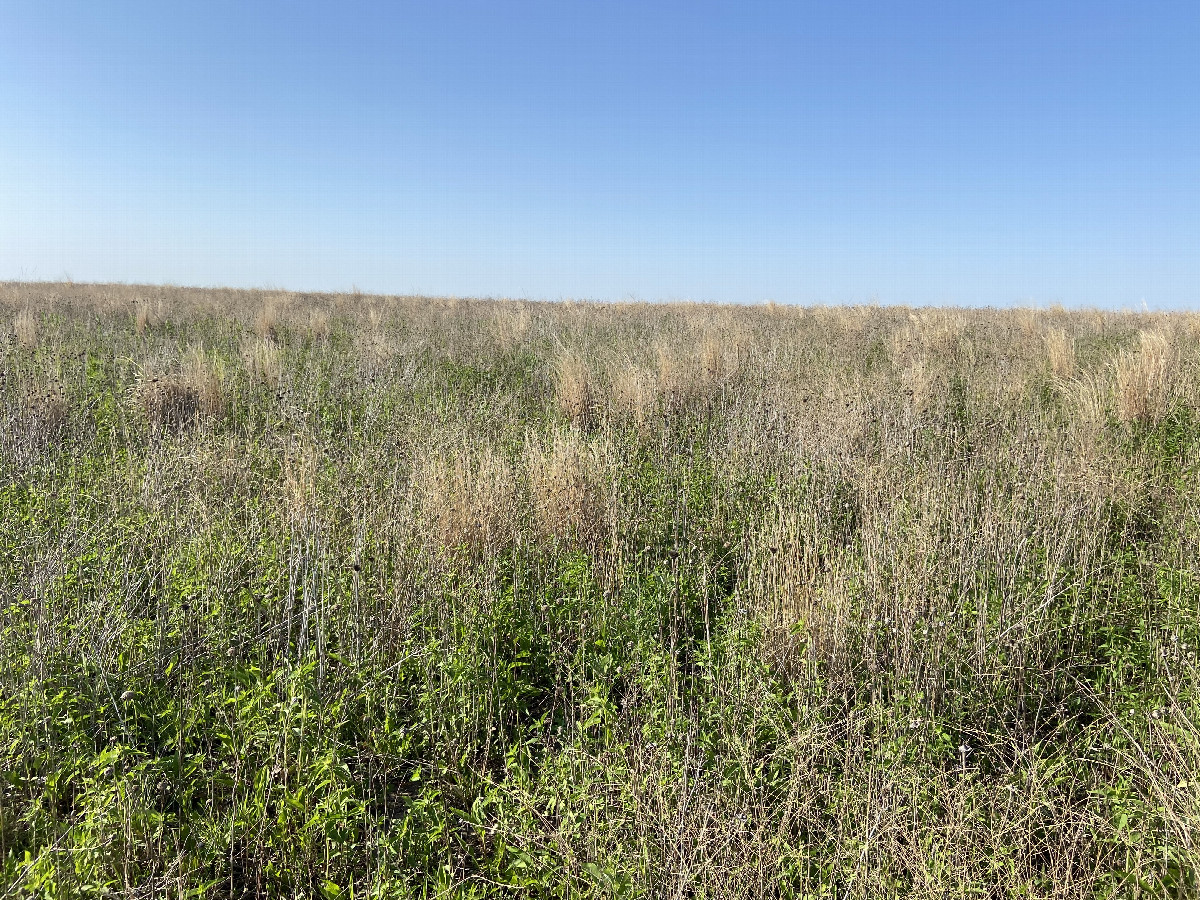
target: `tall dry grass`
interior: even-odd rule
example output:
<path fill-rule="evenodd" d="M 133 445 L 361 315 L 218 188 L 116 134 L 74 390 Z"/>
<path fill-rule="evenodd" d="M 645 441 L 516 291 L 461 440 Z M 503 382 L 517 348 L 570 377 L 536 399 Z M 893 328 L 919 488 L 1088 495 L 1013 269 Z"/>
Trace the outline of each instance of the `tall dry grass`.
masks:
<path fill-rule="evenodd" d="M 144 374 L 131 390 L 132 400 L 154 433 L 166 430 L 179 432 L 206 423 L 211 423 L 222 416 L 225 408 L 225 388 L 223 367 L 208 357 L 202 345 L 194 345 L 187 350 L 180 362 L 180 371 L 158 375 Z"/>
<path fill-rule="evenodd" d="M 0 363 L 0 882 L 12 894 L 273 896 L 1012 897 L 1191 897 L 1200 889 L 1199 784 L 1200 362 L 1198 317 L 1094 311 L 564 304 L 98 285 L 0 285 L 0 319 L 14 323 Z"/>
<path fill-rule="evenodd" d="M 18 311 L 13 319 L 13 335 L 16 341 L 26 348 L 36 347 L 40 330 L 40 322 L 35 312 L 31 309 L 26 308 Z"/>
<path fill-rule="evenodd" d="M 1046 349 L 1051 372 L 1058 378 L 1068 378 L 1075 373 L 1076 363 L 1075 347 L 1073 338 L 1062 328 L 1055 328 L 1048 330 L 1045 336 Z"/>
<path fill-rule="evenodd" d="M 568 421 L 586 431 L 595 424 L 598 399 L 593 375 L 587 362 L 578 352 L 562 351 L 554 362 L 554 378 L 556 397 L 559 410 Z"/>
<path fill-rule="evenodd" d="M 473 555 L 496 552 L 512 544 L 519 534 L 521 520 L 519 487 L 513 465 L 500 454 L 485 446 L 477 450 L 462 450 L 451 457 L 436 453 L 426 457 L 414 473 L 414 483 L 434 546 L 453 551 L 462 549 Z"/>
<path fill-rule="evenodd" d="M 1140 331 L 1138 350 L 1124 352 L 1115 360 L 1115 386 L 1119 415 L 1125 422 L 1157 423 L 1167 412 L 1176 369 L 1175 352 L 1171 336 L 1161 331 Z"/>
<path fill-rule="evenodd" d="M 610 500 L 612 469 L 608 456 L 612 451 L 606 445 L 586 440 L 576 430 L 555 435 L 545 444 L 530 444 L 526 449 L 529 484 L 537 528 L 542 535 L 559 544 L 581 546 L 593 552 L 601 549 L 612 529 Z"/>

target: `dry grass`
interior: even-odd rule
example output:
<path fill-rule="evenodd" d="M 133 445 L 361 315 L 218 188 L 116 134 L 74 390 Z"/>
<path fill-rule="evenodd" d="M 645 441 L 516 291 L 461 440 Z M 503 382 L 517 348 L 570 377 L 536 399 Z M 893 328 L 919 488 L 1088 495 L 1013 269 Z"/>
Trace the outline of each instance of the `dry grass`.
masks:
<path fill-rule="evenodd" d="M 662 404 L 666 410 L 674 412 L 696 406 L 704 407 L 711 403 L 719 391 L 726 372 L 725 352 L 714 336 L 709 335 L 697 346 L 687 347 L 660 341 L 655 349 L 657 360 L 657 384 Z"/>
<path fill-rule="evenodd" d="M 148 329 L 156 327 L 162 323 L 165 317 L 165 304 L 161 299 L 154 301 L 144 298 L 138 298 L 134 303 L 134 322 L 135 332 L 139 335 L 144 335 Z"/>
<path fill-rule="evenodd" d="M 1063 328 L 1052 328 L 1046 332 L 1045 337 L 1046 350 L 1051 373 L 1058 378 L 1069 378 L 1075 374 L 1076 366 L 1075 344 L 1073 339 Z"/>
<path fill-rule="evenodd" d="M 699 370 L 706 381 L 713 382 L 723 382 L 731 372 L 731 368 L 728 362 L 726 344 L 719 334 L 709 333 L 704 336 L 699 348 Z"/>
<path fill-rule="evenodd" d="M 519 497 L 519 487 L 512 464 L 492 449 L 484 448 L 475 451 L 459 452 L 452 456 L 431 453 L 420 463 L 414 474 L 414 484 L 422 512 L 434 545 L 448 551 L 464 551 L 470 556 L 492 553 L 511 545 L 519 537 L 522 518 Z"/>
<path fill-rule="evenodd" d="M 609 407 L 618 421 L 631 421 L 640 431 L 647 428 L 658 409 L 658 398 L 657 379 L 654 373 L 630 360 L 626 360 L 613 371 L 610 377 Z"/>
<path fill-rule="evenodd" d="M 588 364 L 579 352 L 564 350 L 556 358 L 553 371 L 556 398 L 559 411 L 570 422 L 582 430 L 588 430 L 596 424 L 596 411 L 597 399 L 593 376 Z"/>
<path fill-rule="evenodd" d="M 309 310 L 308 317 L 308 329 L 310 334 L 316 339 L 323 339 L 328 337 L 330 321 L 330 312 L 324 308 L 317 307 Z"/>
<path fill-rule="evenodd" d="M 21 401 L 21 412 L 25 421 L 25 425 L 36 438 L 55 439 L 62 436 L 69 421 L 70 406 L 61 385 L 52 382 L 45 384 L 28 386 L 24 389 Z"/>
<path fill-rule="evenodd" d="M 225 393 L 223 372 L 220 366 L 208 358 L 201 344 L 188 349 L 181 361 L 181 370 L 178 374 L 153 375 L 145 376 L 132 387 L 132 399 L 151 429 L 155 434 L 163 431 L 180 432 L 214 421 L 223 414 L 225 407 Z"/>
<path fill-rule="evenodd" d="M 503 351 L 509 352 L 518 347 L 527 339 L 532 322 L 532 317 L 526 304 L 519 301 L 501 301 L 495 305 L 494 323 L 497 345 Z"/>
<path fill-rule="evenodd" d="M 1124 422 L 1158 423 L 1168 410 L 1177 362 L 1172 337 L 1161 331 L 1140 331 L 1138 351 L 1123 352 L 1115 361 L 1115 386 L 1118 414 Z"/>
<path fill-rule="evenodd" d="M 1200 317 L 1085 311 L 567 304 L 49 284 L 0 286 L 0 314 L 14 325 L 0 368 L 0 884 L 63 885 L 64 894 L 260 896 L 355 896 L 802 897 L 1192 897 L 1200 890 L 1200 666 L 1200 493 Z"/>
<path fill-rule="evenodd" d="M 580 546 L 595 551 L 601 547 L 611 528 L 609 519 L 611 512 L 608 498 L 610 473 L 606 464 L 606 449 L 583 438 L 578 431 L 555 434 L 548 445 L 529 444 L 526 451 L 530 487 L 536 523 L 541 535 L 566 546 Z"/>
<path fill-rule="evenodd" d="M 275 295 L 269 295 L 262 299 L 253 321 L 253 330 L 261 337 L 275 342 L 279 336 L 280 316 L 286 303 L 285 299 Z"/>
<path fill-rule="evenodd" d="M 318 501 L 317 488 L 321 462 L 321 451 L 309 444 L 302 444 L 288 449 L 283 459 L 282 474 L 283 501 L 291 523 L 306 523 L 313 514 Z"/>
<path fill-rule="evenodd" d="M 241 350 L 242 361 L 248 374 L 252 379 L 261 383 L 273 390 L 278 388 L 282 369 L 281 351 L 276 343 L 268 338 L 246 336 L 242 343 Z"/>
<path fill-rule="evenodd" d="M 38 317 L 32 309 L 27 308 L 19 311 L 13 319 L 13 334 L 20 345 L 27 348 L 31 348 L 37 345 L 40 328 L 40 322 Z"/>
<path fill-rule="evenodd" d="M 151 376 L 139 383 L 134 390 L 134 400 L 153 431 L 180 431 L 192 427 L 198 419 L 200 404 L 199 393 L 180 376 Z"/>

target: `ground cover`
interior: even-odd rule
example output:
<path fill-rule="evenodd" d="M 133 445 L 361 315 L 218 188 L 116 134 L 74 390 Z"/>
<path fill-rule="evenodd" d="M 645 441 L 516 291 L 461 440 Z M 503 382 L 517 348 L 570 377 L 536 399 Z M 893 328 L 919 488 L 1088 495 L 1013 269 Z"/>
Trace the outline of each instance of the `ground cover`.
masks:
<path fill-rule="evenodd" d="M 1083 311 L 536 303 L 96 285 L 0 285 L 0 860 L 0 897 L 168 896 L 923 897 L 1190 897 L 1200 895 L 1200 317 Z"/>

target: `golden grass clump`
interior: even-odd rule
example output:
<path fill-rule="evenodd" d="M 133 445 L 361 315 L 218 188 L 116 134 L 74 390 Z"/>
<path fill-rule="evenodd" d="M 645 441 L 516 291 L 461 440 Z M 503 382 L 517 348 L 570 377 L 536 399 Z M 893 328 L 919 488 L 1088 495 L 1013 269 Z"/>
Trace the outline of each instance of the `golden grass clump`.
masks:
<path fill-rule="evenodd" d="M 508 352 L 521 344 L 525 339 L 530 329 L 532 318 L 525 303 L 517 301 L 501 301 L 494 308 L 494 331 L 497 344 L 501 350 Z"/>
<path fill-rule="evenodd" d="M 281 349 L 269 338 L 253 337 L 243 339 L 241 350 L 242 360 L 247 372 L 252 380 L 265 385 L 273 390 L 278 387 L 282 370 Z"/>
<path fill-rule="evenodd" d="M 713 381 L 692 353 L 665 342 L 660 342 L 655 346 L 658 374 L 657 384 L 665 410 L 674 411 L 706 399 Z"/>
<path fill-rule="evenodd" d="M 137 298 L 134 303 L 134 322 L 135 332 L 140 336 L 144 335 L 147 330 L 155 327 L 160 324 L 164 317 L 165 305 L 161 299 L 155 303 L 146 298 Z"/>
<path fill-rule="evenodd" d="M 631 422 L 640 429 L 647 427 L 658 407 L 658 392 L 656 375 L 630 360 L 615 369 L 610 376 L 610 399 L 611 407 L 618 416 Z"/>
<path fill-rule="evenodd" d="M 1170 402 L 1177 359 L 1177 354 L 1170 336 L 1162 331 L 1141 331 L 1139 350 L 1123 352 L 1116 361 L 1114 373 L 1118 415 L 1122 421 L 1154 424 L 1161 420 L 1166 413 Z"/>
<path fill-rule="evenodd" d="M 968 320 L 966 311 L 958 309 L 927 308 L 918 311 L 911 316 L 917 325 L 913 332 L 919 339 L 926 355 L 937 359 L 958 361 L 968 358 L 973 348 L 967 332 Z"/>
<path fill-rule="evenodd" d="M 1109 379 L 1099 372 L 1083 373 L 1066 383 L 1066 392 L 1073 402 L 1075 414 L 1069 421 L 1073 442 L 1077 449 L 1088 452 L 1093 449 L 1110 413 L 1113 389 Z"/>
<path fill-rule="evenodd" d="M 904 397 L 909 408 L 918 412 L 924 409 L 931 395 L 933 376 L 922 357 L 918 356 L 909 361 L 900 372 L 900 380 Z"/>
<path fill-rule="evenodd" d="M 386 300 L 370 302 L 366 304 L 367 321 L 371 331 L 378 333 L 383 331 L 387 322 L 390 309 L 393 305 Z"/>
<path fill-rule="evenodd" d="M 697 346 L 698 370 L 702 377 L 710 383 L 731 383 L 741 375 L 756 346 L 756 337 L 740 320 L 726 319 L 716 322 L 704 329 Z"/>
<path fill-rule="evenodd" d="M 308 319 L 308 330 L 311 336 L 315 339 L 322 339 L 328 336 L 330 325 L 330 314 L 328 310 L 322 307 L 315 307 L 309 310 Z"/>
<path fill-rule="evenodd" d="M 185 354 L 180 373 L 160 376 L 143 377 L 133 388 L 133 398 L 153 432 L 171 431 L 180 432 L 211 421 L 221 416 L 225 408 L 224 373 L 221 365 L 209 359 L 201 346 L 194 346 Z"/>
<path fill-rule="evenodd" d="M 28 307 L 19 311 L 13 319 L 13 333 L 18 343 L 25 348 L 32 348 L 37 346 L 40 329 L 40 320 L 36 313 Z"/>
<path fill-rule="evenodd" d="M 262 298 L 252 323 L 252 329 L 261 337 L 275 341 L 279 339 L 280 317 L 287 298 L 274 295 L 269 295 Z"/>
<path fill-rule="evenodd" d="M 377 366 L 394 357 L 398 351 L 398 344 L 391 334 L 379 323 L 359 331 L 357 345 L 361 358 L 369 364 Z"/>
<path fill-rule="evenodd" d="M 708 406 L 723 387 L 741 369 L 742 341 L 733 339 L 727 340 L 720 334 L 708 329 L 694 347 L 686 348 L 660 341 L 655 348 L 658 373 L 657 386 L 666 410 L 676 410 L 693 405 Z"/>
<path fill-rule="evenodd" d="M 700 371 L 708 381 L 719 381 L 725 378 L 728 372 L 728 367 L 726 357 L 726 346 L 720 336 L 710 332 L 703 337 L 699 349 L 699 357 Z"/>
<path fill-rule="evenodd" d="M 1044 320 L 1044 313 L 1033 307 L 1024 306 L 1013 309 L 1011 315 L 1014 323 L 1020 331 L 1025 339 L 1034 339 Z"/>
<path fill-rule="evenodd" d="M 314 509 L 316 501 L 316 489 L 321 460 L 320 452 L 310 444 L 302 444 L 290 449 L 284 456 L 282 488 L 285 507 L 292 522 L 299 522 L 308 518 Z"/>
<path fill-rule="evenodd" d="M 202 418 L 211 419 L 221 416 L 225 409 L 225 367 L 222 359 L 207 354 L 202 344 L 191 346 L 184 356 L 182 367 L 182 378 L 196 393 L 198 400 L 198 409 Z"/>
<path fill-rule="evenodd" d="M 495 551 L 514 542 L 523 518 L 518 501 L 516 475 L 511 464 L 494 450 L 485 447 L 474 454 L 460 452 L 451 457 L 431 453 L 418 465 L 413 476 L 423 518 L 435 546 L 450 551 L 461 549 L 473 555 Z"/>
<path fill-rule="evenodd" d="M 610 530 L 604 451 L 575 431 L 556 434 L 548 445 L 527 445 L 526 458 L 536 523 L 541 535 L 557 543 L 595 549 Z"/>
<path fill-rule="evenodd" d="M 1076 367 L 1076 355 L 1074 338 L 1061 328 L 1050 328 L 1044 336 L 1044 342 L 1051 373 L 1058 378 L 1068 378 L 1074 375 Z"/>
<path fill-rule="evenodd" d="M 596 394 L 591 371 L 587 363 L 579 353 L 574 351 L 562 351 L 555 361 L 553 370 L 555 393 L 558 409 L 565 418 L 580 429 L 587 430 L 595 424 L 595 414 Z"/>
<path fill-rule="evenodd" d="M 908 324 L 899 324 L 890 334 L 890 355 L 895 364 L 900 367 L 913 362 L 923 360 L 919 333 L 919 329 L 916 324 L 916 316 L 909 312 L 908 317 Z"/>

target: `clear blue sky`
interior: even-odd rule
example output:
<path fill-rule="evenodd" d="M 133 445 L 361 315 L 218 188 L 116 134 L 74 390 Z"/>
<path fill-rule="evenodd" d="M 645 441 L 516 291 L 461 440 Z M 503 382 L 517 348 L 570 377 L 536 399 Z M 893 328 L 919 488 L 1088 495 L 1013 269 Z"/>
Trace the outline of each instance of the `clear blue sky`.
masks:
<path fill-rule="evenodd" d="M 1200 2 L 728 3 L 528 3 L 72 2 L 0 0 L 0 278 L 111 280 L 488 296 L 994 304 L 1047 303 L 1163 308 L 1200 306 Z"/>

